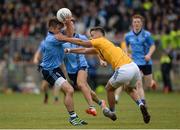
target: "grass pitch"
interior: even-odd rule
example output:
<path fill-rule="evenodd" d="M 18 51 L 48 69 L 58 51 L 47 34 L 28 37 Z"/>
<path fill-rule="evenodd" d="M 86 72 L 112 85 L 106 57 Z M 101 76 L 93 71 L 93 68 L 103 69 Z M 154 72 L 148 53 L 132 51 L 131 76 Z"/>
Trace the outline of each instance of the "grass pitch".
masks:
<path fill-rule="evenodd" d="M 74 95 L 75 109 L 80 118 L 84 119 L 88 122 L 88 126 L 72 126 L 68 121 L 68 114 L 64 106 L 62 99 L 63 97 L 61 93 L 60 100 L 59 104 L 53 104 L 53 99 L 51 95 L 50 98 L 49 103 L 45 105 L 42 103 L 43 95 L 23 94 L 9 94 L 7 95 L 0 93 L 0 129 L 11 128 L 27 128 L 25 129 L 31 128 L 35 128 L 39 129 L 42 128 L 48 129 L 52 128 L 53 129 L 58 128 L 69 129 L 73 128 L 74 129 L 118 129 L 123 128 L 136 129 L 134 128 L 143 129 L 157 129 L 161 128 L 172 129 L 176 129 L 180 128 L 180 93 L 176 93 L 166 94 L 155 92 L 150 92 L 146 93 L 146 97 L 148 102 L 149 108 L 148 108 L 152 118 L 150 124 L 144 124 L 140 111 L 136 104 L 132 101 L 126 93 L 123 93 L 119 102 L 116 106 L 116 111 L 118 118 L 117 120 L 113 122 L 108 118 L 104 117 L 101 110 L 97 104 L 96 107 L 99 114 L 95 117 L 85 114 L 85 109 L 87 108 L 87 104 L 85 100 L 80 92 L 76 92 Z M 106 99 L 106 94 L 98 94 L 99 97 Z"/>

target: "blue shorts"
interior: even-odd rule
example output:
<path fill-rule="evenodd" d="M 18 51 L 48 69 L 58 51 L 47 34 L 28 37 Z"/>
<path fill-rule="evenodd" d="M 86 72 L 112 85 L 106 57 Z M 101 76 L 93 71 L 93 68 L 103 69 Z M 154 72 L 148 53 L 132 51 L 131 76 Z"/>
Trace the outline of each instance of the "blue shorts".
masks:
<path fill-rule="evenodd" d="M 55 81 L 60 77 L 64 77 L 62 78 L 66 79 L 63 73 L 59 67 L 57 68 L 56 68 L 52 70 L 46 70 L 42 69 L 41 71 L 45 80 L 49 82 L 48 83 L 52 86 L 54 86 Z"/>
<path fill-rule="evenodd" d="M 138 65 L 139 68 L 144 75 L 147 75 L 152 74 L 152 65 Z"/>

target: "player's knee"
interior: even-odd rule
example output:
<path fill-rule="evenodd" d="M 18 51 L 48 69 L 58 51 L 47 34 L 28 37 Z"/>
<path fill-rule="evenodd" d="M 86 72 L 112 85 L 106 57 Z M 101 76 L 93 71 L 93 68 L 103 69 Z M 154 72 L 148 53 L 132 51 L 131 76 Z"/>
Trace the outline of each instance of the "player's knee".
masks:
<path fill-rule="evenodd" d="M 114 89 L 111 84 L 108 82 L 105 88 L 107 92 L 108 91 L 115 91 L 115 87 Z"/>
<path fill-rule="evenodd" d="M 125 86 L 127 87 L 124 87 L 124 89 L 127 93 L 131 93 L 133 90 L 133 88 L 129 87 Z"/>
<path fill-rule="evenodd" d="M 66 93 L 72 95 L 73 95 L 74 91 L 73 87 L 68 87 Z"/>
<path fill-rule="evenodd" d="M 79 89 L 81 89 L 87 85 L 85 83 L 80 81 L 81 82 L 77 82 L 77 85 Z"/>
<path fill-rule="evenodd" d="M 151 81 L 147 81 L 144 83 L 145 87 L 146 87 L 150 88 L 151 86 Z"/>
<path fill-rule="evenodd" d="M 139 89 L 143 88 L 142 84 L 137 84 L 136 89 Z"/>

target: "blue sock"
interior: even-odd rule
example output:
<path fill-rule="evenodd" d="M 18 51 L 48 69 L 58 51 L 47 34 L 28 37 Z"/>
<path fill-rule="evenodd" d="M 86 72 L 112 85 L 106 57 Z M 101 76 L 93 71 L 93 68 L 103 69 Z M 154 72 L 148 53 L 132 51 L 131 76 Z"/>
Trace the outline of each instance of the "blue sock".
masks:
<path fill-rule="evenodd" d="M 100 99 L 98 102 L 98 106 L 99 104 L 101 107 L 102 101 Z"/>
<path fill-rule="evenodd" d="M 145 99 L 141 99 L 141 100 L 145 106 L 146 102 Z"/>
<path fill-rule="evenodd" d="M 73 111 L 70 111 L 69 113 L 71 119 L 72 117 L 72 119 L 77 117 L 77 114 Z"/>
<path fill-rule="evenodd" d="M 115 108 L 110 108 L 111 113 L 112 112 L 115 112 Z"/>
<path fill-rule="evenodd" d="M 138 106 L 144 105 L 144 104 L 141 99 L 139 100 L 137 100 L 136 103 Z"/>

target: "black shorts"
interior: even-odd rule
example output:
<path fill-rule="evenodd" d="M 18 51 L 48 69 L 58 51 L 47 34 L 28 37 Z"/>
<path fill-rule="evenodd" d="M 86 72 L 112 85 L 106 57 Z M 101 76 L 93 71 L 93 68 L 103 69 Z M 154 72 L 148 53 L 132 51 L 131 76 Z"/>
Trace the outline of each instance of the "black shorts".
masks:
<path fill-rule="evenodd" d="M 77 73 L 74 74 L 68 74 L 69 77 L 73 84 L 72 85 L 75 89 L 77 86 Z"/>
<path fill-rule="evenodd" d="M 73 83 L 74 84 L 72 84 L 74 88 L 77 87 L 77 78 L 78 72 L 77 72 L 73 74 L 68 73 L 68 75 L 70 79 Z M 87 70 L 87 66 L 83 66 L 81 67 L 80 67 L 78 71 L 82 70 L 86 71 Z"/>
<path fill-rule="evenodd" d="M 139 68 L 144 75 L 147 75 L 152 74 L 152 65 L 138 65 Z"/>
<path fill-rule="evenodd" d="M 59 77 L 64 77 L 62 78 L 66 79 L 63 73 L 59 67 L 57 68 L 56 68 L 52 70 L 46 70 L 42 69 L 42 71 L 41 71 L 45 80 L 49 82 L 48 83 L 52 86 L 53 86 L 55 82 Z"/>

